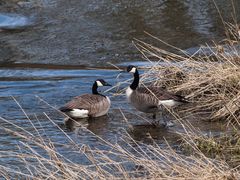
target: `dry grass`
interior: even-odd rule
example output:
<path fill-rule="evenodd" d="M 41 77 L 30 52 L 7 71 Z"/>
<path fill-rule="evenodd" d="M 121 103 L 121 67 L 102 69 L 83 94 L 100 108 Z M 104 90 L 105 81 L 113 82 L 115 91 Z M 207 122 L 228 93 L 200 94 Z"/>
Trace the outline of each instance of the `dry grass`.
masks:
<path fill-rule="evenodd" d="M 34 136 L 32 132 L 22 131 L 22 133 L 15 132 L 8 128 L 4 128 L 5 131 L 19 138 L 19 151 L 15 152 L 7 151 L 2 151 L 1 156 L 9 157 L 18 161 L 18 168 L 11 168 L 12 165 L 0 166 L 0 174 L 6 179 L 18 178 L 35 179 L 144 179 L 215 179 L 240 179 L 240 172 L 232 168 L 225 162 L 221 160 L 212 159 L 204 155 L 199 149 L 195 142 L 187 132 L 183 141 L 191 146 L 191 156 L 184 155 L 169 146 L 163 148 L 152 141 L 152 144 L 144 144 L 137 142 L 124 132 L 118 143 L 110 143 L 95 135 L 99 142 L 104 146 L 103 150 L 89 146 L 85 144 L 80 145 L 74 142 L 66 133 L 62 132 L 69 142 L 63 146 L 68 146 L 69 153 L 75 153 L 75 156 L 86 156 L 88 163 L 74 162 L 69 159 L 57 150 L 59 144 L 51 141 L 50 137 Z M 22 128 L 13 124 L 8 120 L 1 118 L 2 121 L 8 122 L 20 129 Z M 40 134 L 35 126 L 32 124 L 37 132 L 34 133 Z M 83 131 L 89 131 L 83 127 L 80 127 Z M 61 127 L 55 126 L 61 131 Z M 50 118 L 49 121 L 55 124 Z"/>
<path fill-rule="evenodd" d="M 165 86 L 170 91 L 176 92 L 186 96 L 192 103 L 192 107 L 187 109 L 188 112 L 195 113 L 201 115 L 207 111 L 208 115 L 203 117 L 208 120 L 226 120 L 230 123 L 233 122 L 239 125 L 240 113 L 240 55 L 239 51 L 240 41 L 240 30 L 235 28 L 235 32 L 234 29 L 235 26 L 228 24 L 230 28 L 229 33 L 233 39 L 224 40 L 228 43 L 224 45 L 216 45 L 213 47 L 202 47 L 194 54 L 190 56 L 185 52 L 176 48 L 180 53 L 172 53 L 138 40 L 137 41 L 136 45 L 146 59 L 152 63 L 152 59 L 156 60 L 159 62 L 151 67 L 149 71 L 144 75 L 143 81 L 150 81 L 161 86 Z M 162 40 L 152 37 L 160 41 Z"/>
<path fill-rule="evenodd" d="M 182 137 L 182 144 L 190 149 L 187 154 L 183 154 L 179 149 L 173 149 L 166 141 L 166 146 L 162 147 L 155 143 L 154 139 L 149 136 L 151 143 L 147 144 L 137 142 L 124 130 L 122 130 L 122 136 L 115 142 L 109 142 L 96 135 L 80 124 L 77 131 L 83 131 L 95 137 L 98 146 L 96 147 L 81 143 L 77 143 L 45 113 L 43 114 L 56 129 L 54 132 L 60 131 L 62 136 L 66 139 L 65 143 L 61 144 L 57 141 L 52 140 L 47 134 L 42 134 L 42 126 L 40 121 L 36 124 L 26 113 L 22 108 L 20 104 L 15 100 L 18 105 L 29 121 L 29 126 L 32 126 L 33 131 L 28 131 L 9 120 L 0 117 L 0 119 L 12 126 L 2 127 L 0 128 L 17 140 L 18 150 L 8 151 L 0 151 L 0 157 L 10 159 L 16 164 L 7 164 L 4 166 L 0 166 L 0 175 L 6 179 L 11 179 L 15 178 L 20 179 L 168 179 L 172 180 L 179 179 L 219 179 L 234 180 L 240 178 L 240 173 L 237 166 L 233 168 L 223 159 L 214 157 L 206 156 L 203 152 L 199 145 L 200 141 L 196 141 L 196 138 L 201 139 L 196 130 L 186 130 Z M 204 136 L 204 140 L 210 140 Z M 59 150 L 60 147 L 66 150 Z M 184 130 L 186 126 L 182 124 Z M 76 158 L 69 158 L 72 156 Z M 79 161 L 78 157 L 81 157 Z"/>

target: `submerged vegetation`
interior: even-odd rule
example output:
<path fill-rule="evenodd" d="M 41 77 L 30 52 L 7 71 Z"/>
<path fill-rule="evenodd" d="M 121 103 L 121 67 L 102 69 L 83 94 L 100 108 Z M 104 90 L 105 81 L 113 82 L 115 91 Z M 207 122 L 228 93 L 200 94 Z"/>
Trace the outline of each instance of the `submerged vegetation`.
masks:
<path fill-rule="evenodd" d="M 34 128 L 36 132 L 30 132 L 6 119 L 0 117 L 1 121 L 9 123 L 11 127 L 0 127 L 8 133 L 18 138 L 18 150 L 11 150 L 1 151 L 0 155 L 5 158 L 8 157 L 14 160 L 22 168 L 12 165 L 0 166 L 0 175 L 6 179 L 18 178 L 35 179 L 141 179 L 223 179 L 233 180 L 240 179 L 240 172 L 239 168 L 240 158 L 240 135 L 238 131 L 240 124 L 240 56 L 235 47 L 239 45 L 240 37 L 239 27 L 233 29 L 233 25 L 227 24 L 231 29 L 228 34 L 229 38 L 224 46 L 217 45 L 213 48 L 208 48 L 211 53 L 206 55 L 202 49 L 194 54 L 190 55 L 186 52 L 180 50 L 181 53 L 172 53 L 155 47 L 144 42 L 138 41 L 136 45 L 142 53 L 145 58 L 149 60 L 153 59 L 159 62 L 151 67 L 143 76 L 143 82 L 149 82 L 166 87 L 171 91 L 185 95 L 191 103 L 186 109 L 181 109 L 179 114 L 187 112 L 210 121 L 222 120 L 229 126 L 231 133 L 227 132 L 219 137 L 210 137 L 199 133 L 190 126 L 185 129 L 185 124 L 181 124 L 186 132 L 181 134 L 181 143 L 180 148 L 172 147 L 167 143 L 164 147 L 158 145 L 150 135 L 151 143 L 147 144 L 135 141 L 128 133 L 123 130 L 121 138 L 115 142 L 110 142 L 99 137 L 83 126 L 79 125 L 78 131 L 85 131 L 98 140 L 103 148 L 97 148 L 87 144 L 76 142 L 46 114 L 44 114 L 49 121 L 66 137 L 66 144 L 60 144 L 45 136 L 41 126 L 34 124 L 18 103 L 26 117 Z M 81 157 L 85 160 L 76 161 L 67 158 L 64 153 L 59 151 L 58 146 L 65 147 L 68 154 L 74 154 L 74 157 Z M 181 119 L 180 115 L 174 117 L 181 123 Z"/>

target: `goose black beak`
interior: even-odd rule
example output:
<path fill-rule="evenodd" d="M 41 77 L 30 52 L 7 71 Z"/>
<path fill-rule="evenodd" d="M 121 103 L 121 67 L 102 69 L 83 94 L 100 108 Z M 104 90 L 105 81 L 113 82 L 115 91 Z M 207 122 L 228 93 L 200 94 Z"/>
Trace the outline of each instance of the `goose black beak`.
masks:
<path fill-rule="evenodd" d="M 118 72 L 120 73 L 119 74 L 128 72 L 126 70 L 122 70 Z"/>
<path fill-rule="evenodd" d="M 107 83 L 105 84 L 103 85 L 105 86 L 113 86 L 111 84 Z"/>

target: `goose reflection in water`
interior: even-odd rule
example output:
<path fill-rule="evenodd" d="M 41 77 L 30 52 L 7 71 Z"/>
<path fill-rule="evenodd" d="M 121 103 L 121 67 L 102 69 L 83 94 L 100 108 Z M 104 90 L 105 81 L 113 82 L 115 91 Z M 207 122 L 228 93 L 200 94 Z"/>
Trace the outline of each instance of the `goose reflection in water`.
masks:
<path fill-rule="evenodd" d="M 151 124 L 140 124 L 142 125 L 137 125 L 131 126 L 128 130 L 128 132 L 134 140 L 139 141 L 141 141 L 145 143 L 150 143 L 154 141 L 159 141 L 157 142 L 163 143 L 167 140 L 168 142 L 172 142 L 173 144 L 177 144 L 180 138 L 180 136 L 178 133 L 171 131 L 170 130 L 160 126 L 156 126 Z"/>
<path fill-rule="evenodd" d="M 101 135 L 105 134 L 108 128 L 108 126 L 109 116 L 107 115 L 96 118 L 84 119 L 75 119 L 67 118 L 64 123 L 67 130 L 68 130 L 72 132 L 76 132 L 81 128 L 86 128 L 92 132 L 97 135 Z"/>

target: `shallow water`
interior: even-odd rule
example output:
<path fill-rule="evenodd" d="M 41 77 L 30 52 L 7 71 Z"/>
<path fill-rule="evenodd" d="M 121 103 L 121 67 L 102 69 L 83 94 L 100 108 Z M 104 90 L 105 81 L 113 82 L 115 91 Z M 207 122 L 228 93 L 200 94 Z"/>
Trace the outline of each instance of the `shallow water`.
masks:
<path fill-rule="evenodd" d="M 88 129 L 98 136 L 110 142 L 119 142 L 123 134 L 127 132 L 131 135 L 134 140 L 147 143 L 153 142 L 149 135 L 161 146 L 165 146 L 165 138 L 173 146 L 178 146 L 179 134 L 184 131 L 181 126 L 176 122 L 175 126 L 167 129 L 160 127 L 155 127 L 150 124 L 151 118 L 139 112 L 137 112 L 127 103 L 124 95 L 115 96 L 116 92 L 120 91 L 128 84 L 126 84 L 104 93 L 109 95 L 112 101 L 112 106 L 108 115 L 100 118 L 80 122 L 86 129 L 79 128 L 79 124 L 71 121 L 64 122 L 64 116 L 55 110 L 68 101 L 73 97 L 83 93 L 87 93 L 91 92 L 92 83 L 96 78 L 103 77 L 108 82 L 114 85 L 129 78 L 129 74 L 120 76 L 119 79 L 115 79 L 120 71 L 112 70 L 105 70 L 101 69 L 89 70 L 82 69 L 76 70 L 52 69 L 28 69 L 20 68 L 10 69 L 2 68 L 0 71 L 1 75 L 0 82 L 0 116 L 10 122 L 6 123 L 2 118 L 0 121 L 0 125 L 2 129 L 0 133 L 0 142 L 2 151 L 18 151 L 18 146 L 22 146 L 22 140 L 17 137 L 5 132 L 2 128 L 8 128 L 19 133 L 24 133 L 24 129 L 38 137 L 39 132 L 41 136 L 50 138 L 53 142 L 57 143 L 56 147 L 59 152 L 75 162 L 88 163 L 85 157 L 77 155 L 72 152 L 72 148 L 69 144 L 66 137 L 61 130 L 62 130 L 77 143 L 82 144 L 86 144 L 92 147 L 101 149 L 106 148 L 97 137 L 91 134 Z M 198 128 L 204 133 L 218 134 L 225 128 L 219 123 L 200 122 L 193 118 L 187 118 Z M 1 158 L 0 165 L 7 164 L 13 168 L 19 167 L 19 163 L 13 158 Z M 8 123 L 11 122 L 23 128 L 22 130 Z M 36 146 L 36 150 L 40 153 L 45 153 Z M 46 113 L 53 122 L 52 122 L 42 113 Z M 39 130 L 38 134 L 33 127 L 32 124 Z M 124 119 L 122 112 L 127 119 L 127 123 Z M 25 116 L 21 108 L 28 116 L 28 118 Z M 17 106 L 17 101 L 22 107 Z"/>

